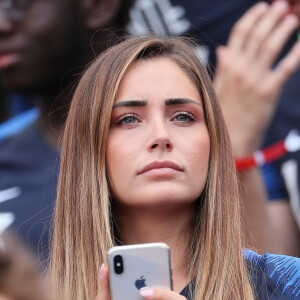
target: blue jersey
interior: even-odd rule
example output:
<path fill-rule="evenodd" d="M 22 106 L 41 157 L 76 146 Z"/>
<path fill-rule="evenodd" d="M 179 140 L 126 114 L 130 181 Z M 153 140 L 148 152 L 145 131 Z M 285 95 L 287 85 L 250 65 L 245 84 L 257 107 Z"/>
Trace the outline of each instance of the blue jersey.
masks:
<path fill-rule="evenodd" d="M 48 249 L 48 233 L 53 212 L 53 208 L 56 194 L 56 189 L 59 159 L 57 151 L 49 146 L 45 141 L 38 128 L 35 122 L 24 131 L 2 142 L 0 146 L 0 233 L 7 229 L 13 231 L 27 244 L 37 253 L 42 260 L 47 257 Z"/>
<path fill-rule="evenodd" d="M 244 253 L 246 263 L 256 299 L 263 300 L 281 300 L 279 299 L 293 300 L 300 299 L 300 259 L 288 256 L 271 254 L 267 253 L 263 255 L 259 255 L 252 251 L 246 250 Z M 188 300 L 192 300 L 189 290 L 193 290 L 193 281 L 181 291 L 181 295 L 185 296 Z"/>

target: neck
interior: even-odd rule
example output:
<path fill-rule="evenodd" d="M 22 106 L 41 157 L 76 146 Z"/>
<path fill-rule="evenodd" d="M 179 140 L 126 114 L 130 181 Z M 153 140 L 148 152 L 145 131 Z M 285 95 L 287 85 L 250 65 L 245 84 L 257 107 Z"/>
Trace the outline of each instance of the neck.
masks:
<path fill-rule="evenodd" d="M 179 208 L 180 209 L 165 210 L 165 211 L 160 208 L 125 208 L 116 207 L 115 212 L 119 237 L 123 244 L 134 244 L 160 242 L 164 242 L 170 247 L 171 255 L 171 261 L 173 278 L 173 287 L 174 291 L 179 292 L 186 286 L 191 279 L 188 274 L 188 263 L 185 250 L 188 242 L 191 230 L 190 224 L 194 214 L 194 207 L 192 206 L 185 209 Z"/>

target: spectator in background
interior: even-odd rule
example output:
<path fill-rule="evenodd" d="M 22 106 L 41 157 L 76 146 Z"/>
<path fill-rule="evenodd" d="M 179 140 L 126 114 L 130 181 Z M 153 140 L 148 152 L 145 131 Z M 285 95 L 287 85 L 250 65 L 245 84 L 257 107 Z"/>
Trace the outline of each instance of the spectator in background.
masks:
<path fill-rule="evenodd" d="M 300 256 L 300 241 L 299 230 L 292 216 L 290 208 L 287 202 L 280 206 L 275 202 L 266 203 L 267 198 L 258 166 L 265 164 L 263 160 L 269 160 L 279 149 L 272 146 L 272 154 L 268 155 L 265 149 L 260 152 L 256 152 L 263 140 L 270 122 L 274 114 L 282 88 L 290 76 L 298 69 L 300 56 L 300 41 L 296 42 L 294 46 L 286 57 L 282 58 L 276 66 L 272 69 L 279 54 L 291 33 L 299 26 L 299 16 L 295 13 L 290 13 L 292 8 L 287 1 L 277 1 L 269 7 L 266 3 L 261 3 L 251 8 L 239 22 L 235 25 L 226 47 L 218 48 L 218 65 L 215 80 L 217 90 L 231 137 L 232 145 L 239 170 L 240 179 L 245 186 L 242 190 L 244 198 L 245 216 L 248 236 L 253 236 L 259 244 L 269 248 L 262 249 L 278 253 L 282 253 Z M 274 173 L 270 181 L 278 183 Z M 291 98 L 298 97 L 298 92 L 294 96 L 289 90 Z M 280 140 L 273 140 L 273 144 Z M 249 164 L 249 160 L 255 162 Z M 298 141 L 298 151 L 300 145 Z"/>
<path fill-rule="evenodd" d="M 7 140 L 0 147 L 0 230 L 13 229 L 36 251 L 47 252 L 48 248 L 48 229 L 56 193 L 57 169 L 59 138 L 69 107 L 72 96 L 72 89 L 73 83 L 84 68 L 94 57 L 95 53 L 99 53 L 108 47 L 112 35 L 123 34 L 132 0 L 97 0 L 93 1 L 85 0 L 69 0 L 35 1 L 27 0 L 25 1 L 1 1 L 0 12 L 0 80 L 5 90 L 22 94 L 32 97 L 40 110 L 40 116 L 36 122 L 20 133 Z"/>
<path fill-rule="evenodd" d="M 238 22 L 239 18 L 258 1 L 240 1 L 236 0 L 226 1 L 215 0 L 211 1 L 187 1 L 173 0 L 151 1 L 137 0 L 131 15 L 131 20 L 129 28 L 132 34 L 143 34 L 151 32 L 160 35 L 191 35 L 195 37 L 199 44 L 197 51 L 203 62 L 213 71 L 216 61 L 216 46 L 229 43 L 227 48 L 220 48 L 218 52 L 219 64 L 215 81 L 219 98 L 220 98 L 231 135 L 234 153 L 238 156 L 243 155 L 240 151 L 255 151 L 262 141 L 267 127 L 274 113 L 280 94 L 285 82 L 297 68 L 298 62 L 297 48 L 295 49 L 283 68 L 277 72 L 272 72 L 271 68 L 286 43 L 286 49 L 282 52 L 286 53 L 296 38 L 295 28 L 299 24 L 295 16 L 299 16 L 299 2 L 293 0 L 293 5 L 289 6 L 287 1 L 280 1 L 268 8 L 266 4 L 261 4 L 261 15 L 256 17 L 250 11 Z M 246 231 L 249 244 L 262 252 L 270 251 L 284 253 L 292 255 L 300 255 L 299 231 L 293 218 L 287 201 L 282 201 L 274 215 L 274 202 L 266 204 L 267 197 L 258 170 L 250 169 L 239 173 L 242 181 L 247 187 L 243 189 L 245 204 Z M 285 111 L 289 111 L 287 101 L 298 98 L 299 92 L 295 92 L 299 85 L 294 85 L 293 92 L 288 84 L 278 108 L 285 106 Z M 273 83 L 273 91 L 264 96 L 260 94 L 272 75 L 281 74 L 281 78 Z M 249 55 L 251 48 L 261 50 L 261 56 Z M 295 121 L 298 110 L 292 108 Z M 247 120 L 251 120 L 251 124 L 256 126 L 245 126 Z M 245 24 L 250 18 L 252 23 L 245 28 Z M 297 80 L 299 71 L 291 81 Z M 293 12 L 294 16 L 286 16 L 289 12 Z M 229 40 L 229 34 L 234 26 L 235 30 L 231 34 Z M 262 110 L 265 101 L 267 109 Z M 261 58 L 265 59 L 269 64 L 265 64 Z M 250 90 L 249 84 L 252 79 L 252 85 Z M 235 45 L 241 44 L 240 49 Z M 300 217 L 300 208 L 297 213 Z M 273 138 L 273 142 L 278 141 Z"/>

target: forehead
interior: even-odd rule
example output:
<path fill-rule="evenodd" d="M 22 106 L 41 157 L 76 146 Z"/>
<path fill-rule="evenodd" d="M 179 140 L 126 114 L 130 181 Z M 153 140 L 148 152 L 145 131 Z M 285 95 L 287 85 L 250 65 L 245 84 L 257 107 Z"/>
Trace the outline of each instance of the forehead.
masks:
<path fill-rule="evenodd" d="M 163 100 L 173 98 L 187 98 L 195 100 L 200 103 L 202 102 L 200 94 L 198 89 L 191 77 L 175 62 L 167 58 L 154 58 L 152 59 L 140 60 L 133 63 L 125 73 L 121 81 L 115 102 L 128 99 L 136 99 L 134 100 L 142 99 L 144 100 L 159 99 Z"/>

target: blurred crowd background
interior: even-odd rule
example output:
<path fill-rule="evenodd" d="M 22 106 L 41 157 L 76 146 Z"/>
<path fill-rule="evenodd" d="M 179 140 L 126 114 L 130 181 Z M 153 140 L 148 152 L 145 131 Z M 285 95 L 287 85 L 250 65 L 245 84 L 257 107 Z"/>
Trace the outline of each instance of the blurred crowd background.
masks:
<path fill-rule="evenodd" d="M 300 178 L 298 173 L 300 158 L 298 131 L 300 127 L 300 81 L 299 56 L 296 52 L 299 1 L 279 0 L 264 6 L 267 21 L 250 24 L 255 18 L 248 11 L 259 1 L 253 0 L 184 0 L 0 0 L 0 233 L 3 256 L 0 252 L 0 278 L 10 264 L 8 257 L 21 256 L 13 254 L 12 240 L 17 239 L 16 243 L 21 242 L 28 250 L 23 252 L 35 258 L 41 271 L 47 266 L 49 240 L 58 178 L 60 138 L 76 84 L 85 68 L 97 55 L 126 36 L 154 35 L 161 36 L 184 36 L 193 38 L 196 42 L 195 50 L 214 81 L 219 99 L 224 105 L 224 113 L 232 139 L 234 155 L 238 158 L 251 158 L 255 162 L 247 164 L 239 172 L 240 176 L 250 176 L 244 180 L 244 213 L 247 241 L 250 246 L 260 253 L 268 251 L 300 257 Z M 233 129 L 240 126 L 240 120 L 232 113 L 248 94 L 253 96 L 252 105 L 239 112 L 241 118 L 246 119 L 249 112 L 259 126 L 250 126 L 251 137 L 257 137 L 250 147 Z M 293 129 L 293 147 L 288 148 L 286 152 L 265 161 L 256 157 L 266 152 L 260 150 L 285 140 Z M 269 94 L 262 96 L 261 88 L 269 85 L 268 77 L 281 67 L 283 75 L 271 84 Z M 17 299 L 11 286 L 0 282 L 0 299 L 2 293 L 13 299 Z M 262 108 L 258 101 L 269 103 L 270 109 L 264 116 L 258 115 Z M 250 60 L 248 48 L 261 49 Z M 234 91 L 244 85 L 245 89 L 233 97 Z M 237 52 L 235 43 L 240 40 L 244 43 Z M 249 153 L 239 149 L 249 146 Z M 270 62 L 262 68 L 268 57 Z M 252 179 L 253 170 L 258 173 Z M 10 231 L 10 239 L 4 236 Z M 36 299 L 32 296 L 20 299 Z"/>

